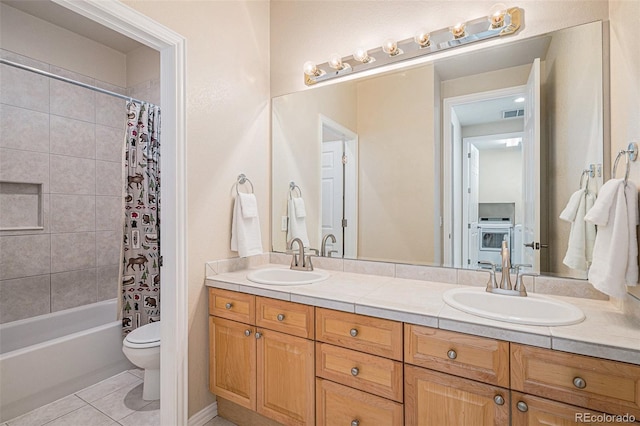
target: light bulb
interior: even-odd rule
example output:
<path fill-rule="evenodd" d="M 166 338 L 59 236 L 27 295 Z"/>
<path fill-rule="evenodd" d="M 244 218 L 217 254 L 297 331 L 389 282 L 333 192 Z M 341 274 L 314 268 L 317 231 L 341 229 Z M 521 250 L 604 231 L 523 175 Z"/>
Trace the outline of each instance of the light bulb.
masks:
<path fill-rule="evenodd" d="M 373 58 L 371 58 L 368 54 L 367 50 L 362 47 L 359 47 L 354 51 L 353 56 L 355 60 L 363 63 L 367 63 L 371 62 Z"/>
<path fill-rule="evenodd" d="M 414 39 L 414 40 L 421 48 L 430 46 L 430 36 L 429 32 L 424 31 L 420 31 L 415 34 Z"/>
<path fill-rule="evenodd" d="M 385 40 L 382 46 L 383 51 L 391 56 L 395 56 L 401 53 L 402 53 L 400 49 L 398 49 L 396 41 L 392 39 L 389 39 Z"/>
<path fill-rule="evenodd" d="M 311 61 L 308 61 L 304 63 L 303 68 L 305 74 L 309 76 L 318 76 L 319 72 L 316 64 Z"/>
<path fill-rule="evenodd" d="M 506 14 L 507 8 L 504 3 L 497 3 L 490 8 L 489 15 L 488 19 L 491 24 L 491 29 L 495 29 L 500 28 L 504 25 L 504 19 Z"/>
<path fill-rule="evenodd" d="M 341 58 L 338 54 L 334 54 L 332 55 L 331 55 L 329 60 L 328 63 L 331 68 L 338 70 L 342 70 L 344 67 L 344 65 Z"/>
<path fill-rule="evenodd" d="M 456 21 L 458 22 L 451 27 L 450 26 L 450 31 L 453 35 L 455 39 L 461 38 L 466 36 L 466 22 L 462 21 Z"/>

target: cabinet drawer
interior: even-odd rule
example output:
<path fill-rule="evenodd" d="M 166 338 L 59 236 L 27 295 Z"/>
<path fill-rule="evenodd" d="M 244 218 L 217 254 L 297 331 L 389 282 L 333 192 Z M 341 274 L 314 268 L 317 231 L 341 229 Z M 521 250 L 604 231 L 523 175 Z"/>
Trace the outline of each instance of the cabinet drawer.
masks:
<path fill-rule="evenodd" d="M 501 426 L 509 424 L 509 391 L 498 387 L 430 370 L 409 365 L 405 365 L 405 408 L 406 424 L 414 426 L 451 425 L 466 425 Z"/>
<path fill-rule="evenodd" d="M 255 323 L 255 296 L 247 294 L 230 291 L 214 288 L 209 288 L 209 314 L 228 319 L 254 325 Z"/>
<path fill-rule="evenodd" d="M 333 344 L 401 361 L 402 357 L 402 323 L 394 321 L 353 314 L 320 308 L 316 308 L 316 340 Z"/>
<path fill-rule="evenodd" d="M 512 392 L 512 426 L 518 426 L 541 425 L 578 425 L 586 423 L 590 423 L 594 424 L 602 413 L 593 412 L 582 408 L 529 395 L 523 394 L 516 392 Z"/>
<path fill-rule="evenodd" d="M 513 389 L 587 408 L 613 414 L 623 415 L 629 413 L 640 419 L 640 366 L 602 359 L 516 344 L 511 344 L 511 383 Z"/>
<path fill-rule="evenodd" d="M 509 343 L 493 339 L 426 327 L 405 324 L 405 362 L 416 365 L 468 378 L 503 387 L 509 387 Z"/>
<path fill-rule="evenodd" d="M 316 381 L 316 426 L 349 425 L 376 426 L 403 426 L 403 406 L 398 403 L 319 378 Z"/>
<path fill-rule="evenodd" d="M 292 335 L 305 338 L 313 339 L 314 333 L 314 309 L 312 306 L 261 297 L 256 297 L 256 325 L 262 327 Z"/>
<path fill-rule="evenodd" d="M 403 367 L 401 362 L 396 361 L 323 343 L 316 343 L 316 375 L 342 384 L 400 402 L 403 402 Z"/>

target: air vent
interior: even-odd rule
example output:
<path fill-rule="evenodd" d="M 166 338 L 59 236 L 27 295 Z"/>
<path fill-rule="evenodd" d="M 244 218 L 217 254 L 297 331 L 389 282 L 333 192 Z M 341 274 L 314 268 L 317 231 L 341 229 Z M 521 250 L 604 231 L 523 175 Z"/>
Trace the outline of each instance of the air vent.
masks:
<path fill-rule="evenodd" d="M 521 117 L 525 116 L 524 115 L 524 109 L 513 109 L 515 110 L 510 110 L 502 111 L 502 118 L 505 119 Z"/>

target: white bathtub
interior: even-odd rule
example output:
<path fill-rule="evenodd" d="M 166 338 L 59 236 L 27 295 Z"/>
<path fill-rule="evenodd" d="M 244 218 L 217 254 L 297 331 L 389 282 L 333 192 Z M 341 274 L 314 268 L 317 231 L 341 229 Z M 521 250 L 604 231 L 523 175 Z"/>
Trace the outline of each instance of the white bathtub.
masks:
<path fill-rule="evenodd" d="M 0 325 L 0 422 L 5 421 L 63 397 L 133 367 L 122 353 L 122 322 L 116 319 L 117 301 L 113 299 L 107 301 Z"/>

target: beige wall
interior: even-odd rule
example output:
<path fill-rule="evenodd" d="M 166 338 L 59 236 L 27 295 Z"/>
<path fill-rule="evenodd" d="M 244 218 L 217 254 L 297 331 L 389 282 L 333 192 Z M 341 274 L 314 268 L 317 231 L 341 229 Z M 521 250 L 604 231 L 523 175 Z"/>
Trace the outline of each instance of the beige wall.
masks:
<path fill-rule="evenodd" d="M 277 167 L 272 167 L 273 200 L 272 239 L 274 251 L 285 252 L 287 233 L 281 230 L 281 217 L 287 215 L 287 201 L 289 193 L 289 182 L 294 181 L 301 189 L 307 213 L 306 222 L 310 247 L 320 249 L 321 241 L 321 169 L 320 114 L 357 133 L 356 83 L 348 82 L 343 84 L 329 86 L 273 99 L 272 136 L 272 154 L 277 160 Z"/>
<path fill-rule="evenodd" d="M 417 263 L 431 263 L 434 258 L 434 237 L 433 233 L 434 209 L 434 131 L 434 72 L 432 66 L 425 66 L 404 72 L 370 79 L 358 84 L 359 179 L 358 258 L 364 259 L 405 261 Z"/>
<path fill-rule="evenodd" d="M 209 260 L 236 257 L 237 253 L 230 251 L 230 229 L 234 186 L 238 174 L 245 173 L 252 181 L 257 198 L 264 250 L 269 251 L 270 184 L 269 107 L 269 3 L 265 1 L 133 1 L 127 0 L 123 2 L 184 36 L 187 41 L 187 147 L 189 312 L 189 415 L 196 413 L 215 400 L 208 390 L 208 346 L 207 295 L 204 283 L 204 263 Z"/>
<path fill-rule="evenodd" d="M 0 38 L 3 48 L 86 76 L 90 76 L 98 80 L 122 87 L 126 87 L 126 55 L 106 46 L 13 8 L 0 3 Z"/>

